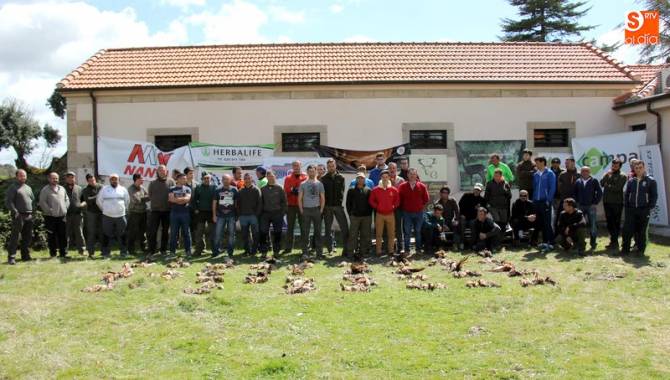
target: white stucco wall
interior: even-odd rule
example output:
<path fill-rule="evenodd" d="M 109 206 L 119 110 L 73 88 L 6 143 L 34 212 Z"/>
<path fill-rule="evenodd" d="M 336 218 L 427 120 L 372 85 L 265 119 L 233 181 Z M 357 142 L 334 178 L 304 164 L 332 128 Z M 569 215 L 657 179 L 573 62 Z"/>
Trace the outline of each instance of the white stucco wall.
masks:
<path fill-rule="evenodd" d="M 420 122 L 446 122 L 454 124 L 454 135 L 447 138 L 453 140 L 503 140 L 527 138 L 527 122 L 547 121 L 554 122 L 575 122 L 577 137 L 624 131 L 622 121 L 611 108 L 611 97 L 490 97 L 479 98 L 385 98 L 341 99 L 299 99 L 159 102 L 133 103 L 105 103 L 103 98 L 98 104 L 98 132 L 100 136 L 130 139 L 147 140 L 147 128 L 173 128 L 176 135 L 185 128 L 198 128 L 200 141 L 212 143 L 237 144 L 281 143 L 274 140 L 274 127 L 282 125 L 327 125 L 327 145 L 352 149 L 373 150 L 403 143 L 402 124 Z M 449 157 L 448 182 L 456 187 L 458 181 L 456 155 Z"/>

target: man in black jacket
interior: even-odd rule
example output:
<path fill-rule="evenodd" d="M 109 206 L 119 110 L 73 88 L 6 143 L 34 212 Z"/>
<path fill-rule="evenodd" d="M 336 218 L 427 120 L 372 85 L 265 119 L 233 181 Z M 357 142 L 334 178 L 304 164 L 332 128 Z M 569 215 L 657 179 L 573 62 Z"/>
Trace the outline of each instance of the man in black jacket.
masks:
<path fill-rule="evenodd" d="M 87 186 L 81 191 L 80 200 L 81 202 L 86 204 L 85 222 L 86 242 L 86 247 L 89 257 L 93 257 L 95 249 L 96 242 L 98 242 L 105 246 L 104 240 L 107 239 L 102 232 L 102 212 L 96 203 L 96 199 L 103 185 L 98 184 L 95 176 L 89 173 L 86 176 Z"/>
<path fill-rule="evenodd" d="M 603 203 L 607 224 L 608 231 L 610 236 L 610 242 L 607 248 L 619 250 L 618 240 L 620 233 L 624 199 L 624 188 L 627 182 L 627 176 L 620 170 L 622 164 L 620 160 L 614 159 L 611 163 L 611 168 L 603 177 L 600 182 L 603 189 Z"/>
<path fill-rule="evenodd" d="M 647 174 L 644 161 L 637 161 L 633 168 L 635 175 L 627 182 L 624 201 L 625 203 L 625 213 L 622 240 L 622 249 L 621 253 L 625 255 L 630 253 L 631 238 L 634 236 L 639 255 L 644 255 L 647 241 L 647 229 L 650 217 L 650 212 L 656 205 L 658 197 L 657 183 L 655 179 Z"/>
<path fill-rule="evenodd" d="M 573 247 L 576 247 L 579 255 L 583 256 L 585 254 L 586 224 L 586 220 L 582 211 L 577 208 L 577 202 L 572 198 L 563 199 L 563 210 L 559 216 L 557 222 L 556 243 L 563 246 L 564 249 L 568 250 Z"/>
<path fill-rule="evenodd" d="M 463 245 L 466 241 L 465 234 L 466 229 L 471 229 L 474 222 L 477 217 L 477 212 L 480 207 L 486 207 L 487 203 L 485 199 L 481 194 L 483 187 L 482 183 L 476 183 L 472 192 L 464 193 L 461 198 L 458 204 L 461 217 L 461 244 L 460 249 L 464 249 Z"/>
<path fill-rule="evenodd" d="M 537 217 L 534 205 L 529 199 L 529 192 L 525 190 L 520 190 L 519 197 L 514 203 L 512 207 L 512 215 L 510 220 L 510 224 L 513 230 L 513 244 L 518 246 L 518 243 L 521 239 L 523 234 L 529 235 L 530 228 L 537 228 L 535 223 Z"/>
<path fill-rule="evenodd" d="M 277 258 L 279 254 L 284 217 L 287 211 L 287 201 L 286 194 L 281 186 L 276 183 L 276 176 L 274 172 L 270 170 L 266 172 L 268 184 L 261 189 L 262 198 L 262 211 L 260 219 L 260 251 L 265 258 L 269 249 L 268 237 L 270 230 L 270 225 L 272 225 L 272 242 L 273 258 Z"/>
<path fill-rule="evenodd" d="M 371 236 L 372 210 L 369 200 L 371 190 L 366 185 L 366 178 L 365 174 L 359 172 L 356 177 L 356 187 L 349 189 L 347 193 L 346 202 L 346 208 L 351 222 L 348 239 L 347 249 L 350 254 L 355 254 L 355 258 L 359 260 L 368 254 L 371 246 Z"/>
<path fill-rule="evenodd" d="M 485 199 L 492 218 L 501 228 L 505 229 L 508 223 L 511 197 L 511 188 L 508 182 L 504 179 L 502 169 L 495 169 L 493 179 L 493 180 L 486 183 Z"/>
<path fill-rule="evenodd" d="M 335 218 L 340 228 L 340 232 L 342 237 L 342 255 L 346 257 L 349 253 L 347 247 L 349 228 L 347 218 L 343 206 L 343 200 L 345 185 L 345 178 L 337 171 L 335 159 L 327 159 L 327 173 L 322 176 L 320 180 L 324 186 L 325 196 L 324 220 L 325 222 L 325 241 L 328 252 L 332 253 L 334 246 L 334 233 L 332 230 L 333 219 Z"/>
<path fill-rule="evenodd" d="M 498 247 L 502 236 L 502 231 L 501 229 L 488 214 L 488 210 L 484 207 L 480 207 L 477 213 L 477 217 L 473 224 L 473 234 L 474 242 L 473 249 L 477 252 L 488 250 L 492 252 Z"/>

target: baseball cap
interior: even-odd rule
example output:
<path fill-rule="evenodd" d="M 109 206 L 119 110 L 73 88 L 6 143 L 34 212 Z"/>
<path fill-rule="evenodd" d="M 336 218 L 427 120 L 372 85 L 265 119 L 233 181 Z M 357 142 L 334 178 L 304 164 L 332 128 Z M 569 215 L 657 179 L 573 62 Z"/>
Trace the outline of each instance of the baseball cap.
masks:
<path fill-rule="evenodd" d="M 561 162 L 562 161 L 558 158 L 556 157 L 552 159 L 551 162 L 552 163 L 556 163 L 560 164 Z"/>
<path fill-rule="evenodd" d="M 366 178 L 365 174 L 361 172 L 359 172 L 356 174 L 356 178 Z"/>
<path fill-rule="evenodd" d="M 474 189 L 481 190 L 479 191 L 483 190 L 483 185 L 481 183 L 477 183 L 474 185 Z"/>
<path fill-rule="evenodd" d="M 74 176 L 76 175 L 73 171 L 69 171 L 64 175 L 67 176 Z"/>

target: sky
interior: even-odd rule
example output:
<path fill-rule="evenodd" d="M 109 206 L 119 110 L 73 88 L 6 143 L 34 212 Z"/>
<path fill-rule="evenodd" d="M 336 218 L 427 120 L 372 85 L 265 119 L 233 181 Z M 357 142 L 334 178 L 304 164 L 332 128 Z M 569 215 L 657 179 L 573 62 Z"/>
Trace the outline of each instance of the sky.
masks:
<path fill-rule="evenodd" d="M 45 103 L 58 81 L 100 49 L 119 47 L 245 43 L 276 43 L 301 42 L 498 41 L 501 35 L 500 18 L 515 18 L 518 10 L 505 0 L 284 0 L 153 0 L 131 1 L 117 0 L 77 1 L 55 0 L 0 0 L 0 100 L 11 97 L 22 101 L 42 124 L 47 123 L 59 129 L 65 139 L 51 152 L 41 144 L 29 158 L 30 164 L 37 165 L 45 154 L 62 155 L 66 149 L 66 121 L 54 116 Z M 622 25 L 626 12 L 640 9 L 635 0 L 591 0 L 586 3 L 592 8 L 580 22 L 596 28 L 583 34 L 584 39 L 610 44 L 624 39 Z M 637 50 L 625 45 L 612 55 L 618 60 L 628 64 L 637 62 Z M 13 162 L 15 155 L 12 149 L 0 150 L 0 164 Z"/>

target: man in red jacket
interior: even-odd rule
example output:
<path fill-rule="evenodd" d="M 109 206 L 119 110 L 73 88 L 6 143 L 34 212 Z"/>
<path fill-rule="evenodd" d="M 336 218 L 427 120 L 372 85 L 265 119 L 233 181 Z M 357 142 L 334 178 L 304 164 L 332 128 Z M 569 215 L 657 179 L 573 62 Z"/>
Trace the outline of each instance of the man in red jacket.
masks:
<path fill-rule="evenodd" d="M 376 210 L 375 222 L 376 250 L 377 256 L 382 256 L 382 239 L 385 227 L 387 230 L 387 236 L 390 241 L 386 243 L 389 255 L 395 253 L 395 222 L 394 211 L 400 206 L 400 199 L 398 190 L 391 184 L 388 170 L 384 170 L 381 174 L 381 180 L 379 185 L 372 190 L 369 200 L 370 205 Z"/>
<path fill-rule="evenodd" d="M 399 185 L 400 203 L 400 208 L 403 214 L 403 224 L 404 246 L 405 253 L 409 253 L 410 247 L 410 240 L 412 229 L 414 229 L 415 237 L 415 252 L 420 253 L 422 247 L 421 240 L 421 233 L 423 221 L 423 211 L 425 206 L 429 201 L 429 195 L 426 186 L 418 180 L 417 172 L 415 168 L 410 168 L 408 172 L 408 180 Z"/>
<path fill-rule="evenodd" d="M 298 198 L 300 186 L 307 178 L 307 175 L 301 171 L 301 161 L 294 161 L 292 164 L 292 172 L 284 179 L 284 189 L 287 199 L 287 224 L 286 245 L 283 253 L 286 254 L 291 253 L 293 246 L 295 222 L 297 218 L 300 230 L 302 230 L 302 224 L 299 207 L 298 206 Z"/>

